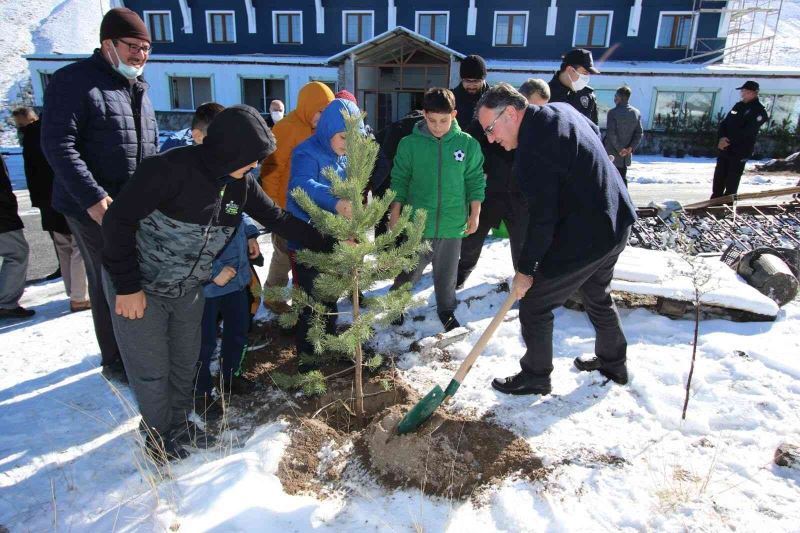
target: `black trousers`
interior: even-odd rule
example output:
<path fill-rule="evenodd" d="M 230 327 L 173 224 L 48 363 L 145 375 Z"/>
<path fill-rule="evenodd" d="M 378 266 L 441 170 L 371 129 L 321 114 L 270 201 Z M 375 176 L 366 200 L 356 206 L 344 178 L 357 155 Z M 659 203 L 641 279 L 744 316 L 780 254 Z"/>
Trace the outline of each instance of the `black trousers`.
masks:
<path fill-rule="evenodd" d="M 572 272 L 550 277 L 537 275 L 534 284 L 521 300 L 519 315 L 521 331 L 527 350 L 520 362 L 523 371 L 540 379 L 544 383 L 549 383 L 549 377 L 553 369 L 553 310 L 560 306 L 576 291 L 580 294 L 587 314 L 596 332 L 595 353 L 605 366 L 611 369 L 625 365 L 627 345 L 616 307 L 611 297 L 610 283 L 619 254 L 624 250 L 630 233 L 629 228 L 620 243 L 604 256 Z"/>
<path fill-rule="evenodd" d="M 312 311 L 306 307 L 300 314 L 298 322 L 295 328 L 295 344 L 298 357 L 302 354 L 315 355 L 313 344 L 308 339 L 308 334 L 312 326 Z M 314 281 L 319 274 L 317 270 L 296 262 L 296 252 L 290 251 L 289 255 L 292 267 L 293 283 L 300 287 L 308 294 L 313 296 L 315 292 L 314 287 Z M 332 335 L 336 334 L 336 328 L 338 307 L 336 302 L 321 302 L 328 314 L 324 319 L 326 333 Z"/>
<path fill-rule="evenodd" d="M 529 216 L 527 202 L 521 194 L 515 195 L 508 193 L 487 193 L 481 208 L 481 214 L 478 228 L 475 233 L 462 239 L 460 260 L 458 266 L 458 283 L 460 284 L 467 279 L 477 264 L 486 238 L 491 229 L 498 226 L 502 220 L 506 221 L 511 247 L 512 262 L 516 271 L 518 259 L 524 244 Z"/>
<path fill-rule="evenodd" d="M 718 157 L 714 173 L 712 192 L 711 198 L 716 198 L 737 193 L 741 177 L 745 167 L 747 159 L 742 159 L 738 157 L 729 155 L 722 151 Z"/>
<path fill-rule="evenodd" d="M 624 167 L 616 167 L 620 174 L 627 188 L 628 184 L 626 176 L 627 172 L 627 167 L 623 166 Z"/>
<path fill-rule="evenodd" d="M 110 309 L 104 293 L 102 277 L 102 258 L 103 238 L 100 226 L 86 214 L 78 216 L 67 216 L 67 222 L 76 241 L 84 261 L 88 283 L 89 295 L 92 303 L 91 308 L 95 331 L 102 358 L 102 365 L 108 365 L 121 360 L 120 351 L 115 337 L 111 314 L 114 309 Z"/>

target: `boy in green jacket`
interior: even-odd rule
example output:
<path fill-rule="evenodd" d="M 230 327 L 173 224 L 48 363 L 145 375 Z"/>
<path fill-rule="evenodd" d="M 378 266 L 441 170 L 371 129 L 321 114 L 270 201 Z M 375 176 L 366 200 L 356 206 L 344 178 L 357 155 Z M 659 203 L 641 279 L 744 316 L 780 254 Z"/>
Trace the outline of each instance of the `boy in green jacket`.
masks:
<path fill-rule="evenodd" d="M 399 142 L 391 175 L 391 188 L 396 195 L 390 211 L 389 227 L 393 228 L 399 218 L 402 206 L 408 203 L 414 210 L 424 209 L 427 213 L 424 236 L 432 249 L 421 256 L 417 268 L 412 272 L 404 272 L 394 281 L 393 290 L 408 282 L 415 284 L 421 277 L 426 266 L 432 262 L 438 316 L 447 332 L 460 326 L 453 313 L 456 307 L 456 278 L 462 238 L 475 232 L 478 227 L 481 205 L 484 198 L 485 178 L 483 171 L 484 158 L 479 143 L 470 135 L 462 131 L 456 121 L 455 99 L 453 93 L 445 88 L 432 88 L 425 93 L 423 101 L 424 120 L 418 121 L 411 134 Z"/>

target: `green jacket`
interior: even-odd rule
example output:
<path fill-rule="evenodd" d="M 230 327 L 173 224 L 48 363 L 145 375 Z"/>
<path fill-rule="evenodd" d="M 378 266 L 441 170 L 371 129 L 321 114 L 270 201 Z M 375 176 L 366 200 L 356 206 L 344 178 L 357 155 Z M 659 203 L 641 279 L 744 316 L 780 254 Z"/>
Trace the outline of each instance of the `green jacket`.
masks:
<path fill-rule="evenodd" d="M 450 130 L 439 140 L 429 132 L 425 121 L 421 120 L 414 128 L 411 134 L 402 139 L 398 146 L 391 175 L 391 188 L 396 194 L 394 201 L 427 211 L 425 238 L 460 238 L 464 236 L 471 201 L 483 201 L 486 181 L 483 170 L 484 159 L 479 142 L 462 130 L 454 119 Z"/>

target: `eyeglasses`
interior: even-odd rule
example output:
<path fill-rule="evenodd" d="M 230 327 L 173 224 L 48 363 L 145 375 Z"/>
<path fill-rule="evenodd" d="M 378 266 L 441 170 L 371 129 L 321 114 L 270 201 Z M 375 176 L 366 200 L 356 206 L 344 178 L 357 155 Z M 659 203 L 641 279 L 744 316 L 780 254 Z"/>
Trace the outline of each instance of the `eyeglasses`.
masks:
<path fill-rule="evenodd" d="M 143 46 L 138 46 L 140 45 L 130 43 L 121 39 L 114 40 L 115 45 L 117 41 L 121 42 L 127 46 L 132 53 L 137 54 L 141 52 L 145 55 L 149 55 L 153 50 L 152 46 L 147 45 Z"/>
<path fill-rule="evenodd" d="M 496 116 L 489 126 L 488 126 L 483 130 L 486 136 L 487 135 L 488 136 L 493 134 L 494 132 L 495 124 L 499 118 L 504 114 L 505 108 L 502 109 Z"/>

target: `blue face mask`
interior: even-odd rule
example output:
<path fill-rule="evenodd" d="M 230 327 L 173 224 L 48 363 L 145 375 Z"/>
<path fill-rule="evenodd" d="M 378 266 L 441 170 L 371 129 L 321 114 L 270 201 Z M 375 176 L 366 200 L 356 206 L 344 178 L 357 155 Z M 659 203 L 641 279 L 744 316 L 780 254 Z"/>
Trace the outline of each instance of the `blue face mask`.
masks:
<path fill-rule="evenodd" d="M 114 69 L 126 78 L 130 80 L 134 80 L 143 73 L 144 66 L 140 67 L 135 67 L 127 64 L 122 61 L 117 53 L 116 48 L 112 46 L 112 49 L 117 59 L 117 65 L 114 66 Z"/>

